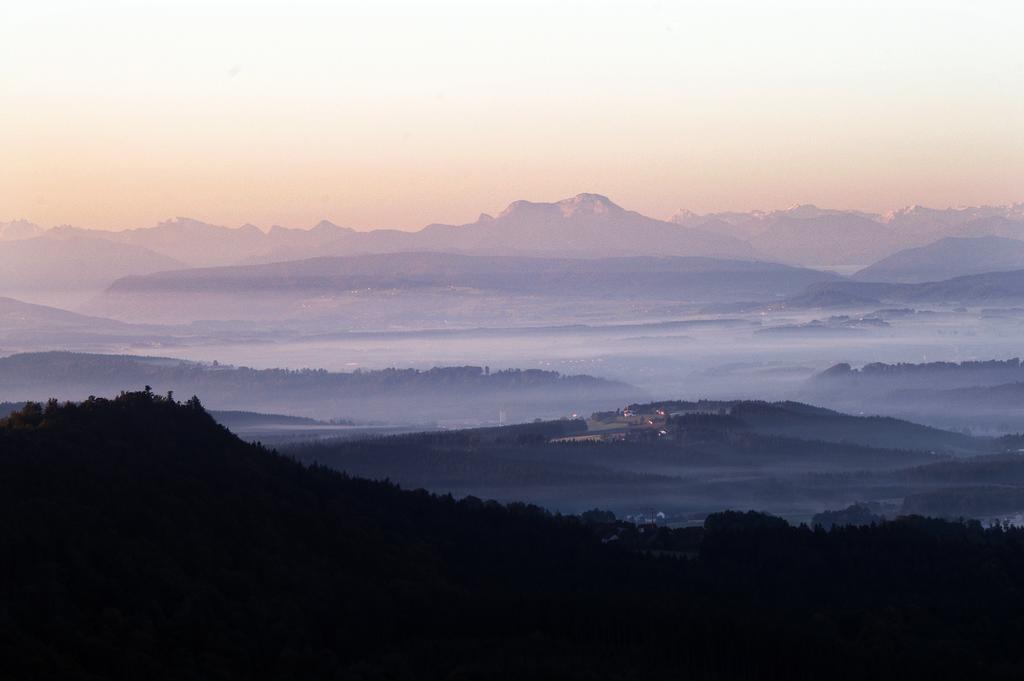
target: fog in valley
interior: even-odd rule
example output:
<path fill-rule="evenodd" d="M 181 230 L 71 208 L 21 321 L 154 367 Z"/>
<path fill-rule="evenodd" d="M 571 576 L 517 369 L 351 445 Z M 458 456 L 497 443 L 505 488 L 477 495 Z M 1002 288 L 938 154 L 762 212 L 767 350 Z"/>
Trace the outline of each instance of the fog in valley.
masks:
<path fill-rule="evenodd" d="M 938 210 L 915 208 L 882 215 L 799 206 L 783 211 L 648 218 L 592 193 L 554 203 L 515 202 L 499 215 L 461 226 L 432 225 L 418 232 L 356 231 L 322 223 L 309 230 L 217 227 L 186 218 L 117 233 L 9 222 L 0 233 L 0 261 L 11 263 L 0 279 L 0 397 L 12 410 L 25 401 L 76 400 L 149 386 L 155 393 L 198 398 L 239 435 L 349 472 L 440 492 L 532 502 L 569 513 L 599 506 L 626 515 L 659 513 L 666 523 L 690 524 L 721 508 L 757 508 L 807 522 L 822 512 L 850 507 L 889 517 L 918 509 L 941 515 L 1012 516 L 1024 510 L 1024 478 L 1017 488 L 1016 434 L 1024 431 L 1024 369 L 1017 360 L 1024 313 L 1024 212 L 1020 206 Z"/>

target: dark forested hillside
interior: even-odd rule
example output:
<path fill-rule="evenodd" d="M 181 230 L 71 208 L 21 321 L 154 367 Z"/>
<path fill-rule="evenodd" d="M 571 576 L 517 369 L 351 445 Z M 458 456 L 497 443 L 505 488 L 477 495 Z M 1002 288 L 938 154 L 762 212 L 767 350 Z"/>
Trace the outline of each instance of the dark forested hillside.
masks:
<path fill-rule="evenodd" d="M 146 392 L 64 405 L 27 405 L 0 423 L 0 677 L 15 679 L 358 679 L 553 678 L 568 679 L 1017 678 L 1023 661 L 1017 642 L 1024 627 L 1024 531 L 912 518 L 873 526 L 814 531 L 759 514 L 724 513 L 709 517 L 702 532 L 630 527 L 596 511 L 580 519 L 551 515 L 535 507 L 439 497 L 310 467 L 241 441 L 213 421 L 196 399 L 183 404 Z"/>
<path fill-rule="evenodd" d="M 763 435 L 772 435 L 803 439 L 857 444 L 869 447 L 941 451 L 959 453 L 976 453 L 988 451 L 990 443 L 985 440 L 890 417 L 872 416 L 857 416 L 794 401 L 770 402 L 749 400 L 733 401 L 718 401 L 703 400 L 695 402 L 669 401 L 630 405 L 637 413 L 652 413 L 659 409 L 668 413 L 679 412 L 684 415 L 727 411 L 734 429 L 747 430 Z"/>
<path fill-rule="evenodd" d="M 942 459 L 934 450 L 900 449 L 899 428 L 895 438 L 880 427 L 872 447 L 857 443 L 857 429 L 839 430 L 833 441 L 813 436 L 826 434 L 826 426 L 767 427 L 759 430 L 732 416 L 703 415 L 670 419 L 662 436 L 654 429 L 637 428 L 626 433 L 614 432 L 602 441 L 599 427 L 589 431 L 583 420 L 529 424 L 512 428 L 415 433 L 351 440 L 333 439 L 285 446 L 287 452 L 304 461 L 321 463 L 357 476 L 391 480 L 439 491 L 498 494 L 503 498 L 528 498 L 551 504 L 545 492 L 558 490 L 558 508 L 576 510 L 594 503 L 588 495 L 609 494 L 612 487 L 618 488 L 627 505 L 636 506 L 642 497 L 667 509 L 674 507 L 671 496 L 693 503 L 710 480 L 738 479 L 732 490 L 724 489 L 712 492 L 714 508 L 744 499 L 763 508 L 772 506 L 772 493 L 786 499 L 790 493 L 768 483 L 765 490 L 755 491 L 746 486 L 755 478 L 777 482 L 791 476 L 825 471 L 892 470 Z M 950 441 L 966 441 L 979 447 L 989 444 L 949 432 Z M 941 437 L 934 437 L 923 445 L 942 442 Z M 886 447 L 887 438 L 897 443 Z M 603 486 L 600 493 L 592 485 Z"/>

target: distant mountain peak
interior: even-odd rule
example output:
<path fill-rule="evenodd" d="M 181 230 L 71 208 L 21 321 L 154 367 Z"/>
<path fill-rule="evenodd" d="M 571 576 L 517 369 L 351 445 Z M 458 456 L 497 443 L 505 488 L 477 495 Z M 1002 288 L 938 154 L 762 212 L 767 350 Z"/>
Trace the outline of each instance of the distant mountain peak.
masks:
<path fill-rule="evenodd" d="M 534 202 L 526 200 L 518 200 L 511 203 L 498 217 L 523 216 L 535 213 L 548 213 L 554 209 L 560 211 L 563 217 L 570 217 L 586 215 L 601 215 L 619 212 L 624 212 L 622 208 L 603 195 L 591 193 L 580 193 L 573 197 L 564 199 L 554 203 Z M 481 220 L 493 218 L 484 214 Z"/>
<path fill-rule="evenodd" d="M 917 204 L 914 204 L 887 211 L 884 215 L 884 219 L 886 222 L 890 222 L 901 216 L 917 214 L 927 209 Z"/>
<path fill-rule="evenodd" d="M 262 229 L 251 223 L 247 223 L 236 228 L 213 224 L 185 216 L 177 216 L 177 217 L 159 222 L 155 227 L 142 229 L 142 231 L 153 230 L 170 232 L 175 231 L 183 231 L 196 233 L 209 232 L 228 232 L 245 233 L 253 235 L 264 233 Z"/>
<path fill-rule="evenodd" d="M 175 230 L 179 231 L 184 230 L 195 230 L 228 229 L 225 227 L 214 225 L 192 218 L 185 216 L 177 216 L 170 219 L 161 221 L 155 226 L 147 229 L 166 231 Z"/>
<path fill-rule="evenodd" d="M 814 204 L 808 203 L 803 204 L 794 204 L 783 210 L 779 211 L 775 211 L 771 214 L 800 219 L 811 219 L 821 217 L 821 216 L 845 212 L 820 208 Z"/>
<path fill-rule="evenodd" d="M 580 193 L 574 197 L 562 200 L 557 203 L 565 217 L 581 214 L 591 215 L 608 213 L 623 210 L 604 195 L 589 193 Z"/>
<path fill-rule="evenodd" d="M 703 216 L 695 212 L 688 209 L 683 209 L 679 209 L 668 218 L 668 221 L 677 224 L 688 224 L 701 219 Z"/>
<path fill-rule="evenodd" d="M 544 205 L 526 200 L 517 200 L 512 202 L 499 214 L 499 218 L 513 215 L 518 213 L 522 213 Z"/>
<path fill-rule="evenodd" d="M 616 205 L 606 196 L 595 193 L 580 193 L 571 198 L 562 200 L 558 203 L 572 203 L 597 202 L 608 205 Z"/>
<path fill-rule="evenodd" d="M 24 219 L 19 219 L 4 223 L 0 222 L 0 241 L 7 240 L 17 240 L 35 237 L 42 234 L 44 230 L 39 226 Z"/>

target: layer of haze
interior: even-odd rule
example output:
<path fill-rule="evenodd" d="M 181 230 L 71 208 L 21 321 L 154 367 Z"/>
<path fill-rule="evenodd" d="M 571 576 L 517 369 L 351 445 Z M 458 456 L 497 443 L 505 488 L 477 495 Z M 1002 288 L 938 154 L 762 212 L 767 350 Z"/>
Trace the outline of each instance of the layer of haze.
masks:
<path fill-rule="evenodd" d="M 699 211 L 780 207 L 798 202 L 879 210 L 914 203 L 935 205 L 1001 203 L 1019 200 L 1024 166 L 1024 56 L 1019 35 L 1024 6 L 1015 2 L 494 2 L 129 2 L 6 2 L 0 12 L 0 217 L 108 228 L 143 226 L 182 213 L 215 223 L 308 226 L 324 217 L 349 226 L 417 228 L 430 221 L 465 222 L 516 199 L 551 200 L 588 190 L 610 195 L 629 208 L 663 218 L 682 206 Z"/>

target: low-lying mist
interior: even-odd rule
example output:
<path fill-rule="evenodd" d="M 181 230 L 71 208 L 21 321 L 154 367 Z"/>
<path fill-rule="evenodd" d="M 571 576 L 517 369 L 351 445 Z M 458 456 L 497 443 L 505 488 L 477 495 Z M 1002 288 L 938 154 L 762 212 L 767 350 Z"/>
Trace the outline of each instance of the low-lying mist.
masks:
<path fill-rule="evenodd" d="M 753 244 L 766 249 L 773 239 L 803 240 L 810 232 L 869 222 L 880 235 L 890 228 L 874 217 L 806 208 L 729 224 L 727 238 L 712 238 L 695 226 L 649 221 L 590 194 L 559 204 L 515 204 L 509 215 L 458 228 L 428 229 L 414 237 L 430 247 L 403 253 L 385 233 L 364 237 L 327 225 L 310 234 L 232 232 L 188 221 L 116 236 L 60 230 L 0 245 L 23 273 L 0 287 L 0 401 L 73 400 L 143 388 L 184 398 L 196 395 L 244 437 L 288 448 L 302 459 L 324 460 L 349 472 L 460 495 L 526 500 L 571 513 L 598 506 L 633 515 L 646 503 L 683 525 L 724 507 L 754 507 L 799 520 L 860 503 L 877 515 L 924 508 L 936 513 L 996 514 L 1017 511 L 1015 492 L 989 490 L 998 480 L 972 471 L 960 489 L 914 471 L 953 459 L 1013 456 L 1013 442 L 999 438 L 1024 431 L 1024 372 L 1016 361 L 1024 315 L 1024 275 L 1010 267 L 1020 252 L 1010 235 L 944 235 L 942 242 L 890 253 L 870 268 L 853 268 L 859 257 L 875 252 L 843 231 L 848 252 L 825 269 L 805 265 L 830 262 L 820 234 L 789 265 L 758 260 Z M 883 439 L 866 439 L 838 417 L 817 415 L 819 426 L 801 432 L 730 414 L 737 400 L 800 402 L 804 409 L 831 408 L 848 415 L 897 417 L 920 425 Z M 689 401 L 728 420 L 696 428 L 676 421 L 662 429 L 611 428 L 592 416 L 658 400 Z M 501 436 L 448 441 L 410 434 L 536 422 L 587 426 L 569 438 Z M 499 223 L 532 229 L 537 248 L 510 249 L 484 238 Z M 673 239 L 663 255 L 643 240 L 637 251 L 609 249 L 627 227 Z M 239 238 L 247 244 L 236 261 L 215 254 Z M 957 215 L 978 229 L 985 214 Z M 376 251 L 352 252 L 355 241 L 374 243 Z M 950 249 L 963 255 L 956 267 L 946 267 Z M 128 251 L 142 248 L 156 255 L 132 260 Z M 89 256 L 124 254 L 120 264 Z M 67 304 L 47 307 L 53 295 Z M 921 425 L 942 429 L 939 439 Z M 1013 227 L 1009 212 L 998 225 Z"/>

